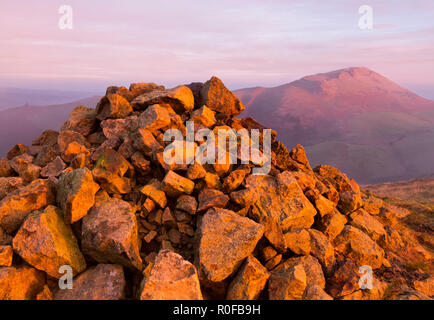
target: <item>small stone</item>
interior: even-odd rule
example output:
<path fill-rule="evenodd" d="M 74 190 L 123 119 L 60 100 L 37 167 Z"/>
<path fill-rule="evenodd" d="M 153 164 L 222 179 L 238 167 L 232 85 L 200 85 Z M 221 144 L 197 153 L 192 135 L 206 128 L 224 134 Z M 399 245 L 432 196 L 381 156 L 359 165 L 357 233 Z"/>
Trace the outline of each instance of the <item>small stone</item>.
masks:
<path fill-rule="evenodd" d="M 65 221 L 67 224 L 71 224 L 82 219 L 95 204 L 95 194 L 99 189 L 99 185 L 94 182 L 92 174 L 90 170 L 86 168 L 78 169 L 62 174 L 57 185 L 57 202 L 63 211 Z"/>
<path fill-rule="evenodd" d="M 332 300 L 334 299 L 323 290 L 323 289 L 316 285 L 312 284 L 312 285 L 307 286 L 304 293 L 302 297 L 302 300 Z"/>
<path fill-rule="evenodd" d="M 0 245 L 0 267 L 5 266 L 5 267 L 9 267 L 12 265 L 13 255 L 13 251 L 12 246 L 8 245 L 9 246 Z"/>
<path fill-rule="evenodd" d="M 183 259 L 180 255 L 168 250 L 161 250 L 158 254 L 148 276 L 144 278 L 142 285 L 143 289 L 140 296 L 140 300 L 203 300 L 199 281 L 195 267 L 189 262 Z"/>
<path fill-rule="evenodd" d="M 191 113 L 190 120 L 200 127 L 209 128 L 213 126 L 216 122 L 215 116 L 215 112 L 208 108 L 208 107 L 204 105 L 199 109 L 195 110 Z"/>
<path fill-rule="evenodd" d="M 265 262 L 271 259 L 277 255 L 277 251 L 271 246 L 266 246 L 266 247 L 262 249 L 262 256 Z"/>
<path fill-rule="evenodd" d="M 40 173 L 42 177 L 58 177 L 66 167 L 66 166 L 61 157 L 56 157 L 55 159 L 48 164 L 43 168 L 42 167 L 41 173 Z"/>
<path fill-rule="evenodd" d="M 273 270 L 276 266 L 280 264 L 282 260 L 282 254 L 279 254 L 277 255 L 268 261 L 267 262 L 265 265 L 265 267 L 269 270 Z"/>
<path fill-rule="evenodd" d="M 146 185 L 140 189 L 140 192 L 148 197 L 158 204 L 160 208 L 165 208 L 167 203 L 167 199 L 165 194 L 162 190 L 162 183 L 155 179 L 153 179 Z"/>
<path fill-rule="evenodd" d="M 7 154 L 6 157 L 8 160 L 11 160 L 16 157 L 26 153 L 28 149 L 28 147 L 22 144 L 17 144 L 10 149 Z"/>
<path fill-rule="evenodd" d="M 96 122 L 95 119 L 96 114 L 96 110 L 92 108 L 87 108 L 83 106 L 77 106 L 71 113 L 66 123 L 62 126 L 62 130 L 72 130 L 78 132 L 84 136 L 88 136 L 93 131 Z"/>
<path fill-rule="evenodd" d="M 309 255 L 311 251 L 311 238 L 309 232 L 305 229 L 296 229 L 284 234 L 285 244 L 287 248 L 296 254 L 301 255 Z"/>
<path fill-rule="evenodd" d="M 207 188 L 212 189 L 220 189 L 221 187 L 220 179 L 218 175 L 208 172 L 206 172 L 204 179 L 205 183 Z"/>
<path fill-rule="evenodd" d="M 362 207 L 363 204 L 360 193 L 357 193 L 353 191 L 348 191 L 340 193 L 340 199 L 338 204 L 338 208 L 340 212 L 347 215 Z"/>
<path fill-rule="evenodd" d="M 13 169 L 11 168 L 8 160 L 4 158 L 0 158 L 0 177 L 9 177 L 13 175 Z"/>
<path fill-rule="evenodd" d="M 117 94 L 108 94 L 101 99 L 96 108 L 96 114 L 97 112 L 96 118 L 100 120 L 104 120 L 108 118 L 124 118 L 133 112 L 133 110 L 130 104 L 126 99 L 121 96 Z"/>
<path fill-rule="evenodd" d="M 227 204 L 229 200 L 229 197 L 222 192 L 218 190 L 212 189 L 206 189 L 202 190 L 198 197 L 199 203 L 198 209 L 198 213 L 209 209 L 210 208 L 224 208 Z"/>
<path fill-rule="evenodd" d="M 149 232 L 144 238 L 145 242 L 148 243 L 149 243 L 158 235 L 156 231 L 153 230 Z"/>
<path fill-rule="evenodd" d="M 45 301 L 53 300 L 53 296 L 51 291 L 47 285 L 44 285 L 44 286 L 41 292 L 39 292 L 36 296 L 36 300 L 40 300 Z"/>
<path fill-rule="evenodd" d="M 19 176 L 23 178 L 23 180 L 29 182 L 35 180 L 39 177 L 41 169 L 42 168 L 32 163 L 33 161 L 33 157 L 27 154 L 23 154 L 13 158 L 11 161 L 11 166 L 14 170 L 16 172 L 20 175 Z"/>
<path fill-rule="evenodd" d="M 100 125 L 103 131 L 104 136 L 108 139 L 124 140 L 128 138 L 132 132 L 135 132 L 138 128 L 138 117 L 134 115 L 133 116 L 129 116 L 125 118 L 119 119 L 107 119 L 102 121 Z"/>
<path fill-rule="evenodd" d="M 192 194 L 194 187 L 194 182 L 177 174 L 173 171 L 169 171 L 166 175 L 163 180 L 163 189 L 166 193 L 168 195 L 172 197 L 178 197 L 183 193 L 188 194 Z"/>
<path fill-rule="evenodd" d="M 186 195 L 182 195 L 177 199 L 176 208 L 177 209 L 182 210 L 192 215 L 194 215 L 196 214 L 197 206 L 198 205 L 196 200 L 194 197 Z"/>
<path fill-rule="evenodd" d="M 190 165 L 187 171 L 186 176 L 188 179 L 193 180 L 204 178 L 207 173 L 203 166 L 197 162 L 195 162 L 191 165 Z"/>
<path fill-rule="evenodd" d="M 310 167 L 308 159 L 307 159 L 305 151 L 302 145 L 298 144 L 290 151 L 290 155 L 292 159 L 310 169 Z"/>
<path fill-rule="evenodd" d="M 139 128 L 133 135 L 132 133 L 132 141 L 133 147 L 147 155 L 151 156 L 151 155 L 160 151 L 163 149 L 160 143 L 158 142 L 150 131 L 146 129 Z"/>
<path fill-rule="evenodd" d="M 57 131 L 49 129 L 50 130 L 45 130 L 39 137 L 34 140 L 33 139 L 32 145 L 47 146 L 47 145 L 50 146 L 57 144 L 57 141 L 59 133 Z"/>
<path fill-rule="evenodd" d="M 57 143 L 59 147 L 59 151 L 60 153 L 64 153 L 65 151 L 72 142 L 76 142 L 78 144 L 87 148 L 88 144 L 84 136 L 79 133 L 75 131 L 69 130 L 62 130 L 58 136 Z M 53 160 L 54 160 L 55 156 L 54 158 L 49 161 L 49 162 Z"/>
<path fill-rule="evenodd" d="M 383 200 L 380 199 L 373 196 L 370 196 L 362 200 L 364 201 L 363 209 L 367 212 L 372 215 L 378 215 L 380 212 L 381 207 L 382 209 L 383 204 Z"/>
<path fill-rule="evenodd" d="M 229 286 L 227 293 L 226 300 L 256 300 L 264 288 L 270 275 L 266 268 L 260 264 L 258 260 L 252 256 L 249 256 L 246 260 L 234 279 Z"/>
<path fill-rule="evenodd" d="M 295 266 L 285 267 L 277 270 L 272 273 L 269 279 L 268 290 L 270 300 L 301 300 L 304 292 L 307 285 L 307 279 L 305 271 L 302 265 L 293 265 Z"/>
<path fill-rule="evenodd" d="M 234 170 L 225 178 L 223 184 L 222 188 L 225 193 L 229 193 L 234 190 L 238 188 L 244 180 L 244 179 L 246 175 L 246 171 L 244 170 Z"/>
<path fill-rule="evenodd" d="M 2 199 L 8 194 L 14 191 L 23 186 L 24 182 L 22 178 L 18 177 L 0 177 L 0 200 Z"/>
<path fill-rule="evenodd" d="M 144 157 L 142 153 L 138 152 L 136 152 L 131 156 L 131 160 L 134 167 L 138 170 L 141 175 L 146 175 L 150 173 L 151 171 L 151 162 Z"/>
<path fill-rule="evenodd" d="M 83 145 L 75 141 L 72 141 L 67 147 L 65 151 L 62 154 L 62 158 L 65 162 L 70 163 L 76 156 L 80 154 L 84 154 L 87 156 L 91 155 L 90 154 L 89 150 Z"/>
<path fill-rule="evenodd" d="M 186 223 L 177 223 L 178 228 L 180 232 L 187 235 L 191 237 L 193 237 L 195 233 L 195 231 L 192 226 Z"/>
<path fill-rule="evenodd" d="M 335 209 L 332 214 L 328 214 L 322 217 L 321 218 L 318 223 L 318 230 L 322 231 L 328 238 L 331 241 L 336 238 L 336 236 L 340 234 L 345 226 L 347 222 L 347 218 L 343 215 L 337 210 Z"/>
<path fill-rule="evenodd" d="M 168 109 L 158 104 L 156 104 L 148 107 L 139 117 L 139 126 L 152 132 L 156 131 L 156 130 L 165 128 L 169 126 L 171 122 L 171 117 L 170 117 Z"/>

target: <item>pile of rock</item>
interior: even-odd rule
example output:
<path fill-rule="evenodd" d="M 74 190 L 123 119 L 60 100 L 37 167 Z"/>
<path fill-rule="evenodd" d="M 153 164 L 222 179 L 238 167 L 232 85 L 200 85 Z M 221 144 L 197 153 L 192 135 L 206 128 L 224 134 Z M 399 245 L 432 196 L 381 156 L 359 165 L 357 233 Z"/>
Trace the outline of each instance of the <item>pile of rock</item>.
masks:
<path fill-rule="evenodd" d="M 236 119 L 245 107 L 218 79 L 214 77 L 206 83 L 195 83 L 170 89 L 150 83 L 133 84 L 129 87 L 109 87 L 95 110 L 79 106 L 71 114 L 59 133 L 48 129 L 29 146 L 16 145 L 8 153 L 6 159 L 0 159 L 0 299 L 299 299 L 381 299 L 387 284 L 381 276 L 393 261 L 388 260 L 388 251 L 405 245 L 393 226 L 394 212 L 378 199 L 363 194 L 355 181 L 331 166 L 320 166 L 312 170 L 301 145 L 289 151 L 276 138 L 276 133 L 272 132 L 272 166 L 268 175 L 253 175 L 251 169 L 259 164 L 166 164 L 163 153 L 169 142 L 164 140 L 164 132 L 170 128 L 186 132 L 185 121 L 193 121 L 197 128 L 259 129 L 262 135 L 264 127 L 252 119 Z M 360 290 L 358 268 L 367 264 L 375 271 L 372 290 Z M 63 280 L 65 265 L 71 268 L 73 277 L 73 289 L 60 289 L 58 280 Z M 412 297 L 426 297 L 423 293 L 413 290 Z"/>

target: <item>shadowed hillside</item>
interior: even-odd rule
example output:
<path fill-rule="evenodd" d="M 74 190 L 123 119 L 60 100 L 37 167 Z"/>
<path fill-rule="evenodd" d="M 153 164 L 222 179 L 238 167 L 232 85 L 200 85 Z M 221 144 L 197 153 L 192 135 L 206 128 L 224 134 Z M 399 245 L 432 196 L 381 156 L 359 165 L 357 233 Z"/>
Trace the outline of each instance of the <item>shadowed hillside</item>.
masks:
<path fill-rule="evenodd" d="M 32 140 L 42 132 L 48 129 L 58 130 L 73 109 L 78 105 L 83 105 L 87 107 L 95 107 L 100 97 L 96 96 L 64 104 L 42 107 L 24 106 L 0 111 L 0 157 L 4 157 L 10 148 L 17 143 L 27 144 L 31 144 Z"/>

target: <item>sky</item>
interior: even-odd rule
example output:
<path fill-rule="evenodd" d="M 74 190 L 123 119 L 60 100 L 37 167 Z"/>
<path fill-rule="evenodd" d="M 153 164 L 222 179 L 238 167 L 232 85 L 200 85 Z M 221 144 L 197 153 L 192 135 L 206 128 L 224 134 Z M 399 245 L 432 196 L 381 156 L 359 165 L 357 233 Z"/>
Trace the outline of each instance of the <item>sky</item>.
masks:
<path fill-rule="evenodd" d="M 274 86 L 293 81 L 307 75 L 350 67 L 365 66 L 427 98 L 434 99 L 434 0 L 375 0 L 370 3 L 364 0 L 285 0 L 221 0 L 217 1 L 203 0 L 178 1 L 170 0 L 76 0 L 12 1 L 0 0 L 0 86 L 8 87 L 95 91 L 101 94 L 108 85 L 127 85 L 133 82 L 155 82 L 169 87 L 195 81 L 205 81 L 215 74 L 231 89 L 258 86 Z M 359 29 L 359 8 L 363 5 L 370 5 L 373 10 L 373 30 Z M 72 30 L 59 29 L 59 8 L 62 4 L 72 7 Z"/>

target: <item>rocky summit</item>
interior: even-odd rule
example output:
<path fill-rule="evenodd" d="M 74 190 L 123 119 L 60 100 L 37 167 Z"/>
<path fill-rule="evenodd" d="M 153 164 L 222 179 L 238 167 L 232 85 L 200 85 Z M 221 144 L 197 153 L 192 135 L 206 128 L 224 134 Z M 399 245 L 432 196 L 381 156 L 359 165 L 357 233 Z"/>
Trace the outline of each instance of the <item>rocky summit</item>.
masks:
<path fill-rule="evenodd" d="M 270 170 L 265 174 L 254 174 L 254 169 L 263 165 L 252 157 L 243 162 L 207 163 L 195 160 L 167 163 L 165 155 L 170 142 L 164 134 L 175 128 L 184 139 L 188 133 L 187 122 L 194 123 L 196 129 L 208 129 L 210 133 L 221 129 L 259 133 L 259 154 L 265 154 L 266 128 L 251 118 L 236 118 L 244 109 L 242 102 L 215 76 L 205 83 L 194 83 L 169 89 L 152 83 L 134 83 L 127 87 L 110 87 L 95 109 L 77 106 L 59 131 L 46 130 L 28 146 L 16 144 L 0 162 L 0 299 L 74 300 L 153 299 L 224 299 L 237 300 L 270 299 L 280 300 L 385 299 L 429 299 L 434 295 L 432 251 L 420 244 L 417 238 L 400 220 L 410 213 L 402 208 L 390 205 L 371 194 L 361 191 L 357 183 L 334 167 L 322 165 L 312 169 L 301 144 L 289 150 L 276 139 L 277 133 L 271 130 L 270 153 L 271 159 Z M 201 148 L 207 141 L 198 139 L 190 145 L 178 145 L 184 160 Z M 244 149 L 236 139 L 238 161 Z M 216 140 L 216 149 L 226 144 Z"/>

